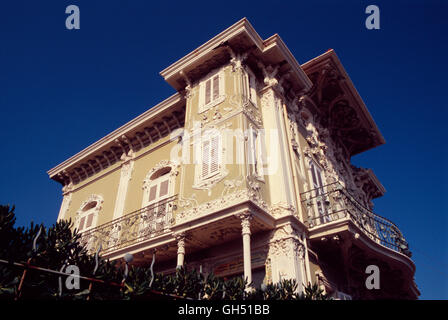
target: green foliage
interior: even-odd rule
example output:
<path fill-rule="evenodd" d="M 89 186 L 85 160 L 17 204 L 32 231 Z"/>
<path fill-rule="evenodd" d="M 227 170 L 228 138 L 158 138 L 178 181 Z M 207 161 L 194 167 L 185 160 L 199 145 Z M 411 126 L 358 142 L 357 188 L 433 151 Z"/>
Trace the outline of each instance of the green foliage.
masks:
<path fill-rule="evenodd" d="M 28 268 L 19 294 L 20 281 L 24 275 L 24 269 L 10 264 L 0 263 L 0 300 L 23 299 L 100 300 L 170 298 L 168 299 L 233 300 L 251 299 L 262 300 L 321 300 L 326 298 L 317 285 L 306 287 L 304 294 L 297 294 L 298 285 L 295 280 L 283 280 L 277 284 L 269 284 L 259 289 L 246 290 L 247 282 L 241 277 L 224 279 L 211 274 L 205 275 L 197 271 L 179 267 L 173 275 L 155 274 L 153 279 L 150 268 L 129 266 L 129 272 L 123 287 L 110 285 L 111 281 L 119 285 L 124 277 L 124 268 L 116 261 L 98 259 L 98 266 L 94 274 L 96 260 L 79 244 L 80 235 L 72 229 L 72 221 L 61 221 L 48 228 L 31 223 L 29 228 L 15 228 L 14 207 L 0 206 L 0 259 L 12 262 L 26 263 L 43 268 L 59 271 L 65 265 L 77 265 L 81 275 L 105 281 L 107 283 L 91 283 L 86 280 L 81 280 L 79 290 L 67 290 L 65 286 L 65 277 Z M 36 237 L 36 251 L 33 250 L 33 242 Z"/>
<path fill-rule="evenodd" d="M 306 286 L 304 292 L 300 297 L 301 300 L 328 300 L 331 298 L 330 297 L 324 294 L 322 289 L 320 289 L 316 282 L 315 284 Z"/>

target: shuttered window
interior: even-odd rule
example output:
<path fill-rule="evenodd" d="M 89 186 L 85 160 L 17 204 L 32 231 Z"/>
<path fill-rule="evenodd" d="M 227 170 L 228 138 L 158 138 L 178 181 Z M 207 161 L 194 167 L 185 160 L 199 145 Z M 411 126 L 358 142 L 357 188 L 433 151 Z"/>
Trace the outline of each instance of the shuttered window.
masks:
<path fill-rule="evenodd" d="M 96 225 L 96 212 L 95 208 L 97 207 L 98 203 L 97 201 L 91 201 L 82 207 L 79 213 L 80 215 L 79 219 L 79 223 L 77 227 L 78 231 L 82 232 Z"/>
<path fill-rule="evenodd" d="M 170 193 L 170 180 L 169 171 L 166 172 L 150 181 L 149 190 L 146 197 L 147 201 L 143 202 L 145 206 L 157 203 L 164 199 L 168 198 L 171 194 Z"/>
<path fill-rule="evenodd" d="M 220 74 L 215 74 L 203 82 L 202 82 L 200 90 L 200 100 L 199 113 L 206 110 L 215 103 L 218 103 L 223 97 L 223 91 L 224 91 L 222 78 L 221 78 Z"/>
<path fill-rule="evenodd" d="M 256 168 L 257 157 L 256 156 L 256 143 L 257 135 L 256 131 L 252 128 L 249 129 L 248 140 L 248 147 L 249 145 L 248 152 L 248 158 L 249 164 L 254 165 L 254 168 Z"/>
<path fill-rule="evenodd" d="M 91 215 L 90 213 L 87 219 L 86 228 L 88 228 L 92 225 L 93 219 L 93 212 Z"/>
<path fill-rule="evenodd" d="M 207 80 L 205 86 L 205 103 L 206 105 L 210 103 L 211 101 L 211 81 L 213 80 L 209 79 L 211 80 Z"/>
<path fill-rule="evenodd" d="M 78 231 L 82 231 L 84 227 L 85 217 L 86 216 L 82 217 L 79 224 Z"/>
<path fill-rule="evenodd" d="M 154 186 L 151 186 L 149 194 L 149 202 L 153 202 L 156 198 L 157 194 L 157 185 L 152 185 Z"/>
<path fill-rule="evenodd" d="M 248 159 L 249 163 L 252 167 L 252 173 L 260 179 L 263 179 L 263 168 L 262 151 L 262 147 L 261 136 L 257 130 L 250 127 L 248 137 Z"/>
<path fill-rule="evenodd" d="M 310 163 L 310 167 L 312 182 L 312 187 L 314 195 L 318 213 L 320 217 L 320 223 L 322 223 L 330 221 L 330 216 L 327 215 L 327 211 L 325 205 L 326 198 L 324 188 L 322 176 L 322 172 L 318 165 L 317 166 L 312 160 Z"/>
<path fill-rule="evenodd" d="M 255 76 L 251 73 L 249 73 L 249 98 L 252 103 L 256 106 L 257 106 L 257 95 L 256 84 L 256 80 Z"/>
<path fill-rule="evenodd" d="M 213 100 L 217 100 L 219 97 L 219 75 L 217 75 L 213 77 Z"/>
<path fill-rule="evenodd" d="M 169 180 L 165 180 L 160 183 L 160 188 L 159 197 L 163 197 L 167 195 L 168 194 L 168 190 Z"/>
<path fill-rule="evenodd" d="M 202 144 L 201 178 L 204 179 L 211 177 L 215 175 L 219 172 L 220 163 L 220 136 L 216 135 L 205 139 Z"/>

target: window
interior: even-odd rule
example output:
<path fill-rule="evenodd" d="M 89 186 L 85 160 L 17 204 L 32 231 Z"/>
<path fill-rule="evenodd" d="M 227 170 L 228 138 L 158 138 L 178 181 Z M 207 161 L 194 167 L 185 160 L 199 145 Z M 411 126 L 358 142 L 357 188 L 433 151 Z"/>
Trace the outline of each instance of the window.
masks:
<path fill-rule="evenodd" d="M 312 161 L 308 164 L 310 165 L 310 171 L 312 183 L 312 188 L 315 198 L 315 204 L 317 207 L 317 211 L 319 215 L 319 219 L 320 223 L 330 222 L 330 216 L 326 214 L 328 213 L 326 209 L 325 203 L 327 200 L 323 193 L 325 193 L 324 188 L 322 175 L 322 171 L 319 166 Z"/>
<path fill-rule="evenodd" d="M 219 134 L 213 136 L 204 138 L 201 145 L 201 179 L 207 179 L 212 177 L 219 173 L 220 167 L 220 159 L 221 143 Z"/>
<path fill-rule="evenodd" d="M 215 72 L 200 83 L 200 95 L 199 108 L 199 112 L 203 112 L 207 110 L 211 107 L 223 101 L 224 99 L 224 81 L 223 77 L 222 72 Z"/>
<path fill-rule="evenodd" d="M 251 172 L 259 179 L 263 179 L 263 168 L 262 153 L 263 155 L 262 148 L 262 143 L 261 134 L 254 128 L 250 126 L 248 137 L 248 161 L 252 168 Z"/>
<path fill-rule="evenodd" d="M 178 172 L 176 168 L 178 166 L 170 161 L 162 160 L 157 166 L 150 170 L 145 179 L 143 187 L 144 191 L 143 193 L 142 208 L 144 208 L 139 225 L 139 232 L 140 236 L 153 236 L 159 232 L 162 231 L 170 225 L 172 220 L 172 197 L 174 193 L 175 179 Z"/>
<path fill-rule="evenodd" d="M 170 184 L 170 174 L 171 168 L 167 167 L 159 170 L 152 175 L 150 179 L 151 179 L 147 201 L 147 205 L 158 202 L 170 196 L 169 188 Z"/>
<path fill-rule="evenodd" d="M 246 78 L 245 76 L 246 82 L 246 88 L 247 92 L 245 94 L 249 101 L 251 101 L 254 106 L 257 106 L 257 93 L 256 78 L 252 71 L 249 69 L 247 69 Z"/>
<path fill-rule="evenodd" d="M 77 213 L 77 228 L 79 232 L 83 232 L 96 226 L 97 218 L 98 213 L 101 208 L 103 202 L 102 198 L 98 196 L 92 195 L 82 204 L 80 209 Z"/>

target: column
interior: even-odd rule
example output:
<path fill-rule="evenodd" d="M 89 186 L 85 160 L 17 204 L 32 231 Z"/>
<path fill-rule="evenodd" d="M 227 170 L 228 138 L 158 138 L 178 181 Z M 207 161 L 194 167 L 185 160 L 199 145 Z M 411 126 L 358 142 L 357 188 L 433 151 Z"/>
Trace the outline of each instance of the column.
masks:
<path fill-rule="evenodd" d="M 125 204 L 127 193 L 129 182 L 130 182 L 134 165 L 133 156 L 133 152 L 131 151 L 128 153 L 131 155 L 124 155 L 122 158 L 123 162 L 121 166 L 120 180 L 118 187 L 113 216 L 113 219 L 116 219 L 122 217 L 124 213 Z"/>
<path fill-rule="evenodd" d="M 175 268 L 179 268 L 183 267 L 184 263 L 185 251 L 185 234 L 183 233 L 176 236 L 176 238 L 178 247 L 177 254 L 177 267 Z"/>
<path fill-rule="evenodd" d="M 251 247 L 250 240 L 251 242 L 250 220 L 252 219 L 252 215 L 248 212 L 246 212 L 240 215 L 242 229 L 243 247 L 243 251 L 244 273 L 244 278 L 248 281 L 247 291 L 251 285 L 252 279 L 251 255 Z"/>

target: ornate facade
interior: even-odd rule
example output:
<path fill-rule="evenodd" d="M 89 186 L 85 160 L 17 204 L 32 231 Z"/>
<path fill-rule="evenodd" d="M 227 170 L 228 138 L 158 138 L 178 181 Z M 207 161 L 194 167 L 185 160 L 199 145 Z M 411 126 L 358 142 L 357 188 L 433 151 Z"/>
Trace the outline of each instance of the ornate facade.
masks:
<path fill-rule="evenodd" d="M 392 222 L 372 212 L 372 200 L 384 194 L 384 188 L 370 169 L 358 168 L 350 163 L 351 156 L 383 144 L 384 139 L 334 51 L 330 50 L 300 66 L 277 34 L 263 41 L 246 19 L 242 19 L 192 52 L 162 71 L 161 75 L 177 92 L 172 96 L 49 171 L 50 178 L 62 184 L 63 199 L 58 219 L 71 219 L 89 250 L 96 252 L 101 245 L 101 255 L 111 259 L 120 259 L 127 253 L 134 254 L 134 264 L 149 265 L 155 256 L 157 271 L 168 273 L 183 265 L 228 277 L 244 275 L 253 286 L 288 278 L 298 280 L 300 291 L 308 283 L 318 283 L 329 295 L 357 299 L 392 298 L 416 299 L 419 293 L 413 279 L 415 269 L 407 243 L 400 231 Z M 366 267 L 373 264 L 381 269 L 381 290 L 370 290 L 365 287 Z"/>

